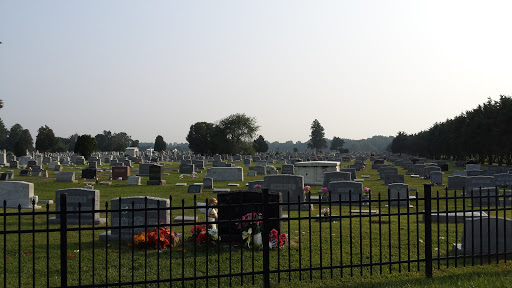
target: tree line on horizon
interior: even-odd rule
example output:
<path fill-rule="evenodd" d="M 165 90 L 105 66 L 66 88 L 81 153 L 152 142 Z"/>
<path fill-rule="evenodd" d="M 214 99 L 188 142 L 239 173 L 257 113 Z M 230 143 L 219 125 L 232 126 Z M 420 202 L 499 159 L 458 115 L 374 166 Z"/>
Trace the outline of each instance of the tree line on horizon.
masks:
<path fill-rule="evenodd" d="M 220 154 L 247 154 L 264 153 L 270 150 L 276 152 L 315 150 L 319 152 L 327 148 L 329 143 L 331 151 L 348 152 L 348 148 L 344 148 L 345 143 L 351 143 L 355 140 L 344 139 L 334 136 L 332 140 L 325 138 L 324 129 L 317 119 L 312 122 L 310 140 L 304 143 L 288 141 L 284 143 L 275 142 L 270 143 L 261 135 L 255 136 L 259 128 L 254 117 L 250 117 L 244 114 L 237 113 L 228 116 L 214 123 L 198 122 L 192 125 L 186 138 L 189 143 L 179 143 L 167 144 L 161 135 L 156 136 L 154 143 L 141 143 L 124 132 L 115 133 L 105 130 L 101 133 L 94 136 L 87 134 L 82 135 L 74 134 L 67 138 L 57 137 L 49 126 L 45 125 L 39 128 L 35 143 L 29 130 L 16 123 L 8 130 L 0 118 L 0 149 L 5 149 L 17 156 L 25 156 L 27 151 L 31 152 L 35 150 L 42 152 L 66 152 L 71 151 L 87 157 L 92 153 L 98 151 L 104 152 L 111 151 L 124 152 L 127 147 L 139 147 L 143 149 L 153 148 L 159 152 L 171 149 L 177 149 L 181 151 L 191 151 L 197 154 L 207 155 Z M 364 151 L 382 151 L 381 147 Z M 0 109 L 3 108 L 3 101 L 0 99 Z M 381 136 L 375 136 L 371 138 L 381 139 Z"/>
<path fill-rule="evenodd" d="M 391 152 L 396 153 L 403 153 L 415 156 L 427 157 L 433 159 L 473 160 L 482 164 L 487 162 L 490 166 L 494 163 L 512 165 L 512 97 L 501 95 L 498 101 L 489 98 L 486 102 L 469 111 L 440 123 L 436 123 L 428 129 L 415 134 L 407 134 L 401 131 L 396 136 L 391 144 Z"/>

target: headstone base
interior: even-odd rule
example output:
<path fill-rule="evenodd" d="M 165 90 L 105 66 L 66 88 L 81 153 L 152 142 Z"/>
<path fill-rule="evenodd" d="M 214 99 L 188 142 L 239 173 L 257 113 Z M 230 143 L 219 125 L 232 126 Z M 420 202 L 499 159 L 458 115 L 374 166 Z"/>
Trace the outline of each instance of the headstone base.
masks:
<path fill-rule="evenodd" d="M 160 186 L 166 185 L 166 180 L 148 180 L 147 183 L 147 185 L 162 185 Z"/>

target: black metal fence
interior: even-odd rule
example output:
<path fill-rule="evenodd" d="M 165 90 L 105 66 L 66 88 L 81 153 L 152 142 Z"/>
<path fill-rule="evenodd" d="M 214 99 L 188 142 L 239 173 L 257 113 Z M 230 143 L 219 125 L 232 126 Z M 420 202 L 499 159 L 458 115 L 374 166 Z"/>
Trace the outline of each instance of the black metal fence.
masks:
<path fill-rule="evenodd" d="M 111 208 L 87 210 L 67 211 L 65 194 L 61 195 L 59 211 L 50 211 L 47 204 L 45 211 L 13 209 L 4 208 L 0 216 L 3 228 L 1 232 L 2 280 L 4 287 L 18 287 L 77 287 L 154 285 L 189 286 L 234 286 L 250 284 L 268 287 L 275 282 L 350 277 L 361 275 L 423 271 L 426 277 L 432 277 L 433 268 L 454 267 L 507 261 L 507 254 L 512 251 L 512 223 L 506 218 L 510 208 L 510 192 L 494 193 L 455 191 L 444 188 L 432 191 L 436 186 L 425 185 L 422 198 L 416 191 L 412 198 L 388 199 L 387 195 L 371 195 L 370 200 L 314 199 L 309 193 L 304 205 L 314 205 L 315 210 L 291 210 L 296 202 L 277 204 L 283 215 L 275 218 L 269 209 L 275 209 L 267 191 L 263 190 L 260 202 L 210 206 L 199 206 L 194 196 L 194 205 L 185 205 L 184 199 L 177 203 L 169 196 L 169 207 L 147 207 L 147 198 L 143 207 L 132 204 L 129 208 Z M 269 235 L 272 221 L 280 221 L 279 232 L 287 234 L 286 245 L 271 248 L 265 236 L 261 248 L 243 243 L 241 231 L 239 241 L 222 241 L 223 231 L 219 231 L 220 241 L 209 238 L 204 243 L 192 236 L 195 226 L 227 223 L 235 227 L 246 220 L 238 219 L 219 220 L 213 223 L 203 216 L 198 210 L 210 208 L 245 211 L 252 209 L 262 214 L 262 235 Z M 165 249 L 148 247 L 148 233 L 138 247 L 133 236 L 139 231 L 147 231 L 155 227 L 168 229 L 177 233 L 180 240 L 173 248 L 173 242 Z M 90 225 L 83 225 L 82 220 L 96 217 L 98 212 L 107 219 L 106 224 L 98 225 L 93 221 Z M 190 216 L 191 222 L 173 222 L 175 216 Z M 156 223 L 147 223 L 150 214 L 157 218 Z M 50 218 L 59 215 L 59 222 L 52 225 Z M 125 241 L 121 234 L 127 231 L 131 241 Z M 76 217 L 77 224 L 69 224 L 69 217 Z M 169 214 L 169 218 L 160 219 L 162 211 Z M 119 222 L 107 221 L 115 214 Z"/>

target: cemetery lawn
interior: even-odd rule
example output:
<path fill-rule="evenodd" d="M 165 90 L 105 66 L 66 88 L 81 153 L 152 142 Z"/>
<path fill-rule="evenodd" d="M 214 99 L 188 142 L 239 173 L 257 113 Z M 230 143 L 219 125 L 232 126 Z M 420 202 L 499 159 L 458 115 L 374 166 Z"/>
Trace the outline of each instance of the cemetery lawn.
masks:
<path fill-rule="evenodd" d="M 69 285 L 90 284 L 93 276 L 96 284 L 110 281 L 139 281 L 145 279 L 185 277 L 245 272 L 250 272 L 254 264 L 257 271 L 262 267 L 261 251 L 242 247 L 241 243 L 231 244 L 223 243 L 213 247 L 194 245 L 190 231 L 191 225 L 175 226 L 173 230 L 183 235 L 183 241 L 176 247 L 160 251 L 130 246 L 125 243 L 99 241 L 99 234 L 110 230 L 103 224 L 101 231 L 68 231 L 68 272 Z M 271 269 L 294 267 L 326 266 L 353 263 L 373 263 L 422 258 L 424 233 L 420 215 L 405 216 L 377 216 L 345 219 L 332 222 L 317 222 L 313 220 L 283 221 L 283 232 L 289 235 L 288 244 L 279 250 L 271 250 Z M 288 272 L 281 273 L 281 284 L 276 274 L 271 277 L 273 287 L 296 287 L 301 277 L 300 285 L 308 287 L 409 287 L 508 287 L 512 282 L 511 261 L 499 260 L 499 265 L 493 265 L 497 260 L 486 258 L 473 261 L 476 266 L 471 267 L 473 259 L 466 259 L 466 268 L 461 258 L 457 263 L 460 268 L 453 268 L 455 261 L 434 262 L 434 278 L 425 279 L 423 263 L 408 263 L 381 266 L 377 265 L 370 266 L 318 271 Z M 33 280 L 37 286 L 59 286 L 60 258 L 58 224 L 47 224 L 47 218 L 55 215 L 44 214 L 35 216 L 7 217 L 0 220 L 2 226 L 8 231 L 55 228 L 55 232 L 12 234 L 2 235 L 6 248 L 0 249 L 1 265 L 7 264 L 7 286 L 32 286 Z M 101 209 L 114 198 L 132 196 L 148 196 L 172 199 L 171 207 L 191 206 L 198 202 L 205 202 L 216 195 L 209 189 L 200 194 L 188 194 L 186 186 L 175 186 L 175 183 L 202 183 L 205 171 L 194 179 L 189 175 L 179 174 L 177 163 L 166 163 L 164 170 L 167 186 L 148 186 L 144 184 L 148 177 L 144 177 L 141 186 L 128 186 L 125 181 L 109 180 L 110 172 L 99 172 L 99 181 L 111 181 L 112 185 L 94 185 L 95 189 L 100 190 Z M 41 200 L 54 200 L 56 190 L 67 188 L 83 188 L 88 180 L 80 178 L 81 167 L 64 167 L 64 171 L 76 171 L 77 183 L 57 183 L 53 172 L 49 171 L 49 178 L 31 177 L 18 177 L 19 171 L 15 169 L 15 180 L 33 182 L 35 195 Z M 362 186 L 371 188 L 371 208 L 385 214 L 397 212 L 399 208 L 389 208 L 377 199 L 387 199 L 387 188 L 367 161 L 367 167 L 356 175 L 368 175 Z M 458 236 L 452 226 L 448 231 L 446 224 L 432 225 L 434 256 L 453 255 L 451 243 L 459 243 L 463 226 L 458 224 Z M 349 215 L 351 210 L 360 207 L 340 207 L 319 202 L 314 205 L 315 211 L 282 211 L 292 217 L 316 216 L 322 208 L 330 207 L 333 215 Z M 261 275 L 220 279 L 222 287 L 229 285 L 250 287 L 254 283 L 259 287 Z M 405 175 L 405 182 L 412 190 L 418 189 L 410 195 L 423 197 L 423 186 L 430 180 L 414 179 Z M 263 176 L 248 177 L 244 166 L 244 181 L 236 182 L 218 181 L 213 183 L 215 188 L 230 188 L 227 183 L 239 183 L 242 191 L 248 181 L 262 180 Z M 463 202 L 441 201 L 432 205 L 461 209 Z M 413 208 L 400 208 L 401 212 L 423 211 L 423 203 L 412 201 Z M 187 209 L 184 215 L 199 216 L 199 221 L 204 221 L 204 215 L 197 210 Z M 55 204 L 40 206 L 37 212 L 55 211 Z M 204 286 L 206 280 L 188 281 L 184 286 Z M 447 183 L 447 176 L 453 173 L 454 165 L 450 164 L 450 171 L 445 173 L 443 183 Z M 171 220 L 181 214 L 181 210 L 171 210 Z M 318 195 L 321 186 L 312 186 L 312 195 Z M 485 213 L 504 217 L 503 213 L 490 210 Z M 432 189 L 441 196 L 445 194 L 442 187 Z M 134 165 L 130 175 L 136 175 L 138 165 Z M 217 279 L 210 279 L 208 284 L 217 286 Z M 102 165 L 99 169 L 109 169 L 109 165 Z M 399 167 L 399 174 L 405 174 L 405 170 Z M 5 209 L 9 212 L 17 212 L 17 209 Z M 14 170 L 5 167 L 1 171 Z M 101 214 L 109 220 L 110 215 Z M 415 217 L 420 217 L 418 226 Z"/>

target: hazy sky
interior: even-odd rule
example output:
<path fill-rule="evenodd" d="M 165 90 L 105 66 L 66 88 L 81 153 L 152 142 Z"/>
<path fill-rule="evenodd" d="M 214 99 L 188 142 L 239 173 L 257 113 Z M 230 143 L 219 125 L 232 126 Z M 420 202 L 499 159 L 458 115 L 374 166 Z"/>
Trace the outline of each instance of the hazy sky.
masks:
<path fill-rule="evenodd" d="M 268 141 L 308 141 L 312 121 L 317 118 L 325 129 L 325 136 L 358 139 L 379 135 L 395 135 L 399 131 L 415 133 L 473 108 L 491 98 L 497 100 L 500 94 L 512 96 L 512 1 L 381 1 L 300 1 L 296 0 L 284 1 L 126 1 L 9 1 L 0 1 L 0 90 L 0 97 L 5 103 L 0 115 L 8 129 L 17 122 L 31 131 L 34 141 L 39 127 L 47 124 L 59 137 L 67 137 L 75 133 L 96 135 L 104 130 L 126 133 L 142 142 L 152 142 L 159 133 L 166 142 L 184 142 L 190 126 L 199 121 L 214 122 L 234 113 L 242 113 L 255 118 L 261 127 L 259 131 Z"/>

